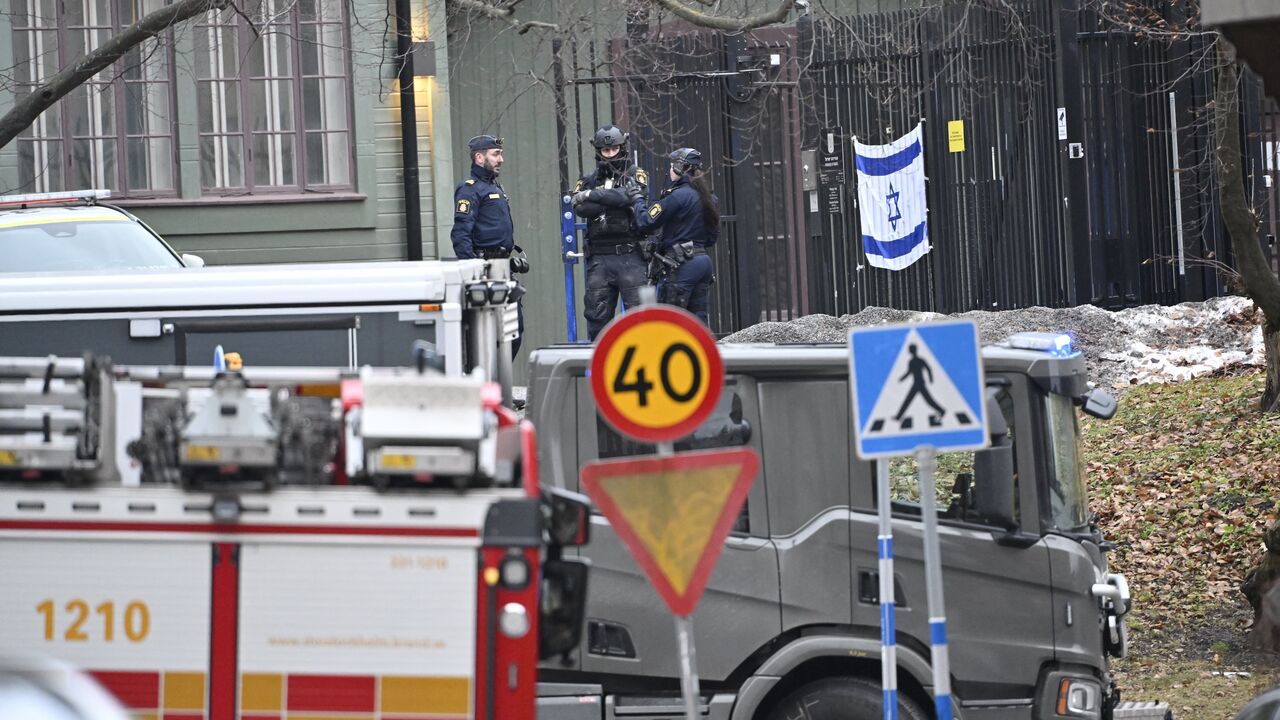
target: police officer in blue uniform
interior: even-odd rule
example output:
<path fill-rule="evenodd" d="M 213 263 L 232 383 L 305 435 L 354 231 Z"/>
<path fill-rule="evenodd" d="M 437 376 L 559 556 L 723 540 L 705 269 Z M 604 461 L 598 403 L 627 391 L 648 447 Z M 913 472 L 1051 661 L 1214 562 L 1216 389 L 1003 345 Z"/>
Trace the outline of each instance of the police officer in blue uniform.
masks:
<path fill-rule="evenodd" d="M 469 139 L 468 145 L 472 161 L 470 177 L 458 185 L 455 191 L 455 216 L 451 239 L 456 256 L 461 259 L 479 258 L 488 259 L 511 258 L 513 272 L 528 271 L 528 262 L 521 257 L 512 258 L 512 254 L 521 250 L 514 244 L 513 225 L 508 195 L 496 179 L 504 160 L 502 139 L 491 135 L 480 135 Z M 513 357 L 520 347 L 524 327 L 522 303 L 519 303 L 519 334 L 513 344 Z"/>
<path fill-rule="evenodd" d="M 668 271 L 659 286 L 658 297 L 660 302 L 684 308 L 695 314 L 703 323 L 707 324 L 710 286 L 714 281 L 713 264 L 708 250 L 718 240 L 720 217 L 706 177 L 701 153 L 693 148 L 680 148 L 670 154 L 670 185 L 662 192 L 659 200 L 648 207 L 640 194 L 631 192 L 636 227 L 642 233 L 651 233 L 661 229 L 663 233 L 659 251 L 669 262 Z"/>
<path fill-rule="evenodd" d="M 580 178 L 574 188 L 573 203 L 575 214 L 586 221 L 584 316 L 587 322 L 588 338 L 593 341 L 613 316 L 620 294 L 625 308 L 634 308 L 640 305 L 640 289 L 647 284 L 647 262 L 642 256 L 644 235 L 636 230 L 633 218 L 631 196 L 636 192 L 646 200 L 648 196 L 648 180 L 646 172 L 629 162 L 627 143 L 630 136 L 615 125 L 605 125 L 596 131 L 592 140 L 597 164 L 596 169 Z"/>

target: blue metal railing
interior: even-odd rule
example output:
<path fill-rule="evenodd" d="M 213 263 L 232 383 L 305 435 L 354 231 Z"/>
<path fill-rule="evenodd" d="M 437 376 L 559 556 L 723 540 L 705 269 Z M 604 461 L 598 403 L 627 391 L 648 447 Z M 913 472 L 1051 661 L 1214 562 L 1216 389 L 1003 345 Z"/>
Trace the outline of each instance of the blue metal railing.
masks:
<path fill-rule="evenodd" d="M 577 231 L 585 228 L 585 224 L 575 222 L 570 195 L 564 194 L 561 198 L 561 232 L 562 260 L 564 265 L 566 318 L 567 322 L 567 341 L 571 343 L 582 342 L 578 334 L 574 267 L 583 256 L 578 248 Z"/>

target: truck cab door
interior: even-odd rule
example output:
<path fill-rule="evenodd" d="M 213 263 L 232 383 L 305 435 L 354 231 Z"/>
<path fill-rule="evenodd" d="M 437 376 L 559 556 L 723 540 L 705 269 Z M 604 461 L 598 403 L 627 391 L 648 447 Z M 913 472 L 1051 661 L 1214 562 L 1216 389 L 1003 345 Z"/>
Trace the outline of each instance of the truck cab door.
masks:
<path fill-rule="evenodd" d="M 938 454 L 935 480 L 948 641 L 955 697 L 963 704 L 1032 703 L 1040 667 L 1054 658 L 1054 612 L 1049 550 L 1038 532 L 1034 487 L 1034 447 L 1018 445 L 1017 439 L 1034 437 L 1028 416 L 1017 397 L 1025 397 L 1025 377 L 989 378 L 989 391 L 1009 425 L 1009 441 L 1014 443 L 1015 515 L 1024 526 L 1015 534 L 975 513 L 971 494 L 982 490 L 984 464 L 976 461 L 973 451 Z M 901 586 L 897 618 L 900 645 L 907 634 L 925 649 L 930 645 L 917 468 L 914 456 L 889 460 L 894 524 L 895 575 Z M 876 526 L 873 515 L 868 523 L 854 525 L 855 572 L 868 573 L 876 568 Z M 854 596 L 855 625 L 878 625 L 878 606 L 866 597 Z M 854 485 L 874 489 L 874 465 L 858 463 L 863 478 Z"/>
<path fill-rule="evenodd" d="M 679 678 L 674 618 L 605 518 L 597 512 L 592 515 L 591 542 L 580 550 L 591 562 L 586 631 L 579 655 L 581 670 L 593 674 L 611 674 L 650 678 Z M 692 618 L 700 677 L 713 681 L 725 679 L 743 659 L 780 631 L 777 555 L 768 533 L 764 478 L 757 478 Z M 676 451 L 749 446 L 760 453 L 760 413 L 754 380 L 748 377 L 728 375 L 720 400 L 710 418 L 690 436 L 675 442 Z M 580 377 L 577 392 L 579 403 L 579 462 L 655 453 L 655 447 L 621 437 L 593 409 L 589 380 Z"/>

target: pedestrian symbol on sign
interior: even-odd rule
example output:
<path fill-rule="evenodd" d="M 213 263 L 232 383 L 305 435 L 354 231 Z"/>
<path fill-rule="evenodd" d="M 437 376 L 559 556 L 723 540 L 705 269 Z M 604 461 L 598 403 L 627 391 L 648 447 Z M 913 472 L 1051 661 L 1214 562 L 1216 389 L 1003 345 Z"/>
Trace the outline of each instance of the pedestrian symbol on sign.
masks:
<path fill-rule="evenodd" d="M 867 328 L 853 332 L 851 338 L 855 403 L 859 455 L 863 457 L 908 454 L 915 448 L 928 445 L 940 450 L 983 447 L 986 442 L 985 420 L 982 414 L 981 372 L 978 364 L 976 334 L 970 323 Z"/>
<path fill-rule="evenodd" d="M 899 378 L 899 382 L 911 377 L 911 386 L 907 396 L 894 418 L 903 426 L 910 427 L 911 417 L 903 417 L 913 401 L 919 394 L 937 413 L 929 418 L 929 426 L 939 426 L 946 412 L 933 398 L 926 386 L 934 381 L 932 371 L 928 363 L 918 357 L 917 345 L 913 344 L 908 346 L 912 357 L 908 364 L 907 372 Z M 928 377 L 926 382 L 926 373 Z"/>

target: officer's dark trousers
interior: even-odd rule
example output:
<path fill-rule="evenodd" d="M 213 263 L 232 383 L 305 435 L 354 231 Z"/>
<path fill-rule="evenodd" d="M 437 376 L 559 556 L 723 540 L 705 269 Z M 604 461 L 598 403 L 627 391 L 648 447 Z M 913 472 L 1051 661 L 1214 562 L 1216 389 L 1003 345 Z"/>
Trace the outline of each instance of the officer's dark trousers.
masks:
<path fill-rule="evenodd" d="M 588 339 L 593 341 L 613 317 L 619 294 L 626 309 L 631 309 L 640 305 L 640 290 L 646 283 L 646 264 L 638 251 L 622 254 L 594 253 L 588 258 L 585 271 L 584 315 L 587 321 Z"/>
<path fill-rule="evenodd" d="M 659 302 L 685 308 L 697 316 L 705 326 L 708 322 L 709 292 L 714 278 L 712 261 L 708 255 L 700 254 L 689 259 L 673 272 L 669 273 L 663 281 L 659 289 Z"/>

